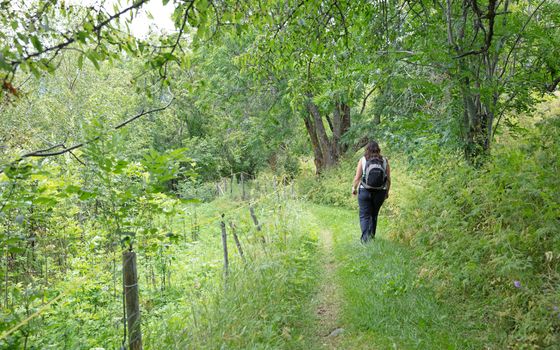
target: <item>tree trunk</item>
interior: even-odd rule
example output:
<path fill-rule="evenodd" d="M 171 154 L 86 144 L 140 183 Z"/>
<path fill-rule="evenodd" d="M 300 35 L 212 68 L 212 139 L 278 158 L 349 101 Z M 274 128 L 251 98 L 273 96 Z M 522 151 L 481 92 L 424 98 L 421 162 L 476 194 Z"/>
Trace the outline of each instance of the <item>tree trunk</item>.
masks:
<path fill-rule="evenodd" d="M 316 172 L 319 173 L 324 167 L 324 162 L 321 149 L 317 135 L 315 129 L 313 122 L 309 116 L 305 114 L 304 119 L 305 126 L 310 138 L 311 143 L 314 154 L 314 161 L 316 168 Z"/>
<path fill-rule="evenodd" d="M 350 114 L 350 107 L 344 103 L 340 102 L 336 104 L 333 115 L 333 125 L 332 129 L 333 133 L 332 144 L 333 154 L 336 160 L 343 154 L 348 150 L 348 145 L 342 143 L 341 140 L 342 136 L 348 131 L 351 125 Z"/>
<path fill-rule="evenodd" d="M 329 127 L 332 132 L 332 138 L 329 138 L 325 128 L 323 119 L 317 106 L 312 102 L 310 94 L 309 99 L 306 106 L 308 113 L 304 115 L 304 121 L 306 129 L 309 135 L 314 154 L 314 158 L 317 174 L 330 167 L 336 165 L 341 155 L 348 150 L 348 146 L 341 143 L 341 139 L 344 133 L 348 131 L 351 125 L 350 107 L 347 104 L 340 102 L 336 104 L 331 119 L 328 114 L 326 117 Z"/>
<path fill-rule="evenodd" d="M 342 133 L 342 113 L 340 104 L 336 104 L 333 114 L 333 136 L 332 140 L 333 152 L 337 158 L 343 153 L 341 149 L 341 143 L 340 141 Z"/>
<path fill-rule="evenodd" d="M 342 118 L 341 125 L 340 136 L 344 135 L 350 128 L 351 126 L 351 121 L 350 106 L 344 103 L 340 103 Z M 340 153 L 345 153 L 348 149 L 348 145 L 344 144 L 340 146 Z"/>
<path fill-rule="evenodd" d="M 490 146 L 490 138 L 492 134 L 492 130 L 493 114 L 488 112 L 492 109 L 482 103 L 479 95 L 471 93 L 468 86 L 464 86 L 462 90 L 464 109 L 464 139 L 465 145 L 464 150 L 466 159 L 474 165 L 480 165 L 482 157 L 488 153 Z"/>
<path fill-rule="evenodd" d="M 322 118 L 319 112 L 318 108 L 312 101 L 308 101 L 307 106 L 309 112 L 313 118 L 316 133 L 320 147 L 322 156 L 324 163 L 322 169 L 318 169 L 318 172 L 332 166 L 336 163 L 337 159 L 335 155 L 333 155 L 332 150 L 331 143 L 326 132 Z"/>

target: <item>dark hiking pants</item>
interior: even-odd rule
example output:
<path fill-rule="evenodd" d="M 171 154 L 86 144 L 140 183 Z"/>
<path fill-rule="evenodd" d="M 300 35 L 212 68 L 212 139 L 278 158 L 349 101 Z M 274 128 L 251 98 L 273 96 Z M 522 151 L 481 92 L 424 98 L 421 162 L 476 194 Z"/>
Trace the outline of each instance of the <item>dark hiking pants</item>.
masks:
<path fill-rule="evenodd" d="M 358 195 L 359 213 L 360 223 L 362 235 L 361 236 L 361 241 L 365 243 L 369 240 L 375 237 L 376 231 L 378 213 L 385 199 L 386 194 L 386 190 L 373 190 L 369 191 L 360 187 Z"/>

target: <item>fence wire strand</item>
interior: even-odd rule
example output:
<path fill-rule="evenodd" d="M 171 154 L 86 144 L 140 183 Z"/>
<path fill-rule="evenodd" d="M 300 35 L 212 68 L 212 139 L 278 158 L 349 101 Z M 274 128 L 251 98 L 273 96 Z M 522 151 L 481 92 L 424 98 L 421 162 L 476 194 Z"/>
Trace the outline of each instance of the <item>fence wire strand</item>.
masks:
<path fill-rule="evenodd" d="M 35 312 L 24 319 L 11 328 L 0 335 L 0 342 L 12 334 L 46 311 L 56 302 L 69 294 L 70 294 L 70 289 L 64 290 L 57 296 L 44 305 Z M 248 208 L 269 198 L 279 193 L 288 186 L 280 186 L 286 178 L 283 176 L 278 183 L 276 190 L 264 196 L 262 196 L 255 200 L 250 200 L 246 201 L 246 204 L 224 211 L 224 213 L 230 214 L 239 210 Z M 197 228 L 207 227 L 211 224 L 222 219 L 222 212 L 216 216 L 211 217 L 206 220 L 199 223 Z M 243 172 L 233 173 L 232 175 L 244 174 L 249 175 L 249 174 Z M 126 327 L 124 327 L 124 337 L 126 340 Z M 124 316 L 125 323 L 129 316 Z M 124 289 L 123 292 L 123 304 L 124 302 Z M 114 258 L 116 261 L 116 256 Z"/>

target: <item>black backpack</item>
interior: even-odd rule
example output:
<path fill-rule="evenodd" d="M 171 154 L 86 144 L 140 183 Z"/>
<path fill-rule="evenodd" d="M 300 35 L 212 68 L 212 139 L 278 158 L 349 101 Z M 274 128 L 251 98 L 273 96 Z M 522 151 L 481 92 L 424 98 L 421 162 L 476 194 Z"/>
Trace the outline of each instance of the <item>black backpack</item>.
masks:
<path fill-rule="evenodd" d="M 366 161 L 365 168 L 362 177 L 362 185 L 365 189 L 372 190 L 378 190 L 385 189 L 386 184 L 387 180 L 387 175 L 386 171 L 387 167 L 387 162 L 386 158 L 379 158 L 375 157 Z"/>

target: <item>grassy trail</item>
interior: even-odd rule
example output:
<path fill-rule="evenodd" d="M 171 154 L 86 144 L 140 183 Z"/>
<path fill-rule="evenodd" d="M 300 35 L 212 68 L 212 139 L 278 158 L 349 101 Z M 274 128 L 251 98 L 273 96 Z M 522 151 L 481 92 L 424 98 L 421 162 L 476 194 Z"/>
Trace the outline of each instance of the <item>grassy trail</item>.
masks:
<path fill-rule="evenodd" d="M 379 224 L 378 236 L 374 242 L 364 246 L 359 243 L 359 228 L 356 212 L 329 207 L 313 206 L 310 210 L 316 222 L 321 228 L 319 237 L 324 271 L 318 294 L 317 331 L 317 348 L 332 349 L 474 349 L 481 348 L 480 344 L 475 344 L 466 337 L 467 329 L 453 317 L 455 310 L 453 306 L 438 301 L 427 279 L 422 277 L 425 272 L 420 269 L 418 260 L 409 248 L 387 239 L 385 233 L 386 223 L 382 217 Z M 339 328 L 345 330 L 334 337 L 327 334 Z"/>
<path fill-rule="evenodd" d="M 318 325 L 316 335 L 318 340 L 322 346 L 328 349 L 337 349 L 339 344 L 338 340 L 339 338 L 337 334 L 341 332 L 342 328 L 338 327 L 340 316 L 341 299 L 339 287 L 336 281 L 336 262 L 333 251 L 333 237 L 331 231 L 325 229 L 320 231 L 319 236 L 319 240 L 320 252 L 322 256 L 322 263 L 324 268 L 322 281 L 317 299 L 318 305 L 316 310 L 318 321 Z"/>

